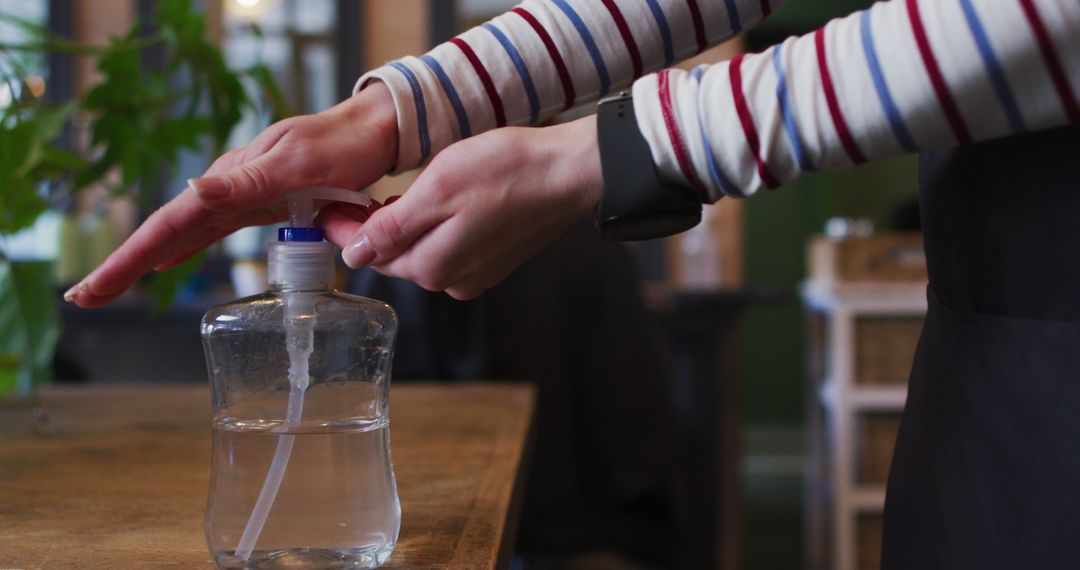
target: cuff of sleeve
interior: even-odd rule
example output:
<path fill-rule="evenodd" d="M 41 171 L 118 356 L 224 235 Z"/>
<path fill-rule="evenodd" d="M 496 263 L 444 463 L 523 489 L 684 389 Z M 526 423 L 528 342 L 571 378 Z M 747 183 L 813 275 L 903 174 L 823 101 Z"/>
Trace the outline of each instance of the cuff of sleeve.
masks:
<path fill-rule="evenodd" d="M 650 74 L 642 77 L 633 84 L 632 91 L 636 118 L 639 129 L 650 147 L 652 157 L 662 181 L 677 185 L 689 186 L 690 182 L 681 171 L 671 143 L 663 116 L 659 94 L 658 79 L 657 74 Z"/>
<path fill-rule="evenodd" d="M 689 74 L 676 70 L 668 70 L 668 82 L 678 84 L 669 88 L 668 99 L 670 103 L 669 112 L 665 114 L 661 95 L 658 74 L 652 74 L 641 78 L 633 85 L 634 108 L 639 128 L 649 146 L 661 180 L 677 185 L 696 188 L 704 192 L 703 199 L 709 204 L 722 197 L 722 193 L 709 182 L 708 173 L 699 168 L 705 154 L 696 113 L 696 84 Z M 674 144 L 679 144 L 685 161 L 681 165 Z"/>
<path fill-rule="evenodd" d="M 647 75 L 636 81 L 633 86 L 634 108 L 639 127 L 650 148 L 653 159 L 661 179 L 672 184 L 701 188 L 704 192 L 704 200 L 711 204 L 734 190 L 724 186 L 733 186 L 729 181 L 719 179 L 711 164 L 717 160 L 705 137 L 698 103 L 700 86 L 689 72 L 672 69 L 667 71 L 667 109 L 666 113 L 658 74 Z M 683 157 L 682 165 L 676 152 L 675 144 L 679 144 Z"/>
<path fill-rule="evenodd" d="M 373 82 L 381 82 L 386 85 L 392 95 L 397 117 L 398 139 L 398 154 L 395 165 L 391 170 L 391 174 L 402 172 L 420 166 L 426 157 L 422 151 L 420 138 L 416 134 L 420 132 L 420 125 L 417 119 L 417 98 L 407 76 L 398 69 L 388 64 L 366 73 L 360 77 L 353 89 L 354 96 Z"/>

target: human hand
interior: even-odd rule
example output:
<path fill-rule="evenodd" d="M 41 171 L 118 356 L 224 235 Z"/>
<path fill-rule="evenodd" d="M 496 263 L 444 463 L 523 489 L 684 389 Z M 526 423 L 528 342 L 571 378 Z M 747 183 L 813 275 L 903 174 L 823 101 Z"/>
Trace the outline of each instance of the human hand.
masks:
<path fill-rule="evenodd" d="M 287 217 L 285 205 L 278 200 L 288 190 L 308 186 L 330 186 L 360 189 L 376 181 L 392 166 L 397 154 L 396 112 L 388 89 L 380 83 L 371 85 L 355 96 L 322 113 L 283 120 L 266 129 L 247 145 L 222 155 L 201 178 L 190 181 L 190 187 L 147 218 L 135 232 L 93 272 L 64 294 L 64 299 L 85 308 L 99 307 L 111 302 L 147 272 L 172 267 L 241 227 L 274 223 Z"/>
<path fill-rule="evenodd" d="M 594 115 L 571 123 L 545 128 L 501 128 L 457 143 L 440 152 L 402 198 L 367 215 L 346 204 L 330 204 L 321 211 L 317 222 L 325 228 L 328 239 L 343 248 L 343 258 L 352 268 L 367 265 L 386 275 L 408 279 L 431 291 L 443 291 L 460 300 L 474 298 L 509 275 L 514 269 L 553 240 L 574 221 L 591 213 L 599 200 L 603 188 Z"/>

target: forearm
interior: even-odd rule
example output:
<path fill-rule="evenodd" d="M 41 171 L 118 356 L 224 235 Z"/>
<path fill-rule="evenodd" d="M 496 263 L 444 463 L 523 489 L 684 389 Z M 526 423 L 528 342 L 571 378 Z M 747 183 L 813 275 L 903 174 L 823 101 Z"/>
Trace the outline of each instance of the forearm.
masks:
<path fill-rule="evenodd" d="M 725 194 L 745 195 L 791 181 L 806 171 L 843 169 L 859 163 L 927 149 L 990 139 L 1080 121 L 1076 95 L 1080 90 L 1080 4 L 1038 0 L 966 0 L 945 3 L 932 0 L 894 0 L 831 23 L 821 30 L 758 53 L 689 73 L 674 71 L 644 78 L 634 85 L 638 121 L 666 178 L 702 187 L 713 201 Z"/>
<path fill-rule="evenodd" d="M 597 99 L 615 89 L 623 88 L 644 74 L 690 56 L 731 37 L 761 20 L 784 0 L 528 0 L 511 11 L 466 32 L 420 57 L 406 57 L 364 75 L 357 84 L 357 91 L 372 81 L 382 81 L 391 89 L 398 114 L 400 145 L 398 169 L 403 170 L 419 165 L 453 142 L 499 126 L 534 124 L 568 108 Z"/>

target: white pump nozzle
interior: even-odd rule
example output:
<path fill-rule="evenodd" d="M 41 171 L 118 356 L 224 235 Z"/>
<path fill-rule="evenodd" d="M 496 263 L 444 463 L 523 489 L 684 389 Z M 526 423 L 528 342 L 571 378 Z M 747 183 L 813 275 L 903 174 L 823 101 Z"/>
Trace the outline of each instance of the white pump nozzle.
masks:
<path fill-rule="evenodd" d="M 308 187 L 291 191 L 285 196 L 290 216 L 290 226 L 295 227 L 310 227 L 313 219 L 313 201 L 318 200 L 352 203 L 363 206 L 370 205 L 371 199 L 367 194 L 342 188 L 330 187 Z"/>

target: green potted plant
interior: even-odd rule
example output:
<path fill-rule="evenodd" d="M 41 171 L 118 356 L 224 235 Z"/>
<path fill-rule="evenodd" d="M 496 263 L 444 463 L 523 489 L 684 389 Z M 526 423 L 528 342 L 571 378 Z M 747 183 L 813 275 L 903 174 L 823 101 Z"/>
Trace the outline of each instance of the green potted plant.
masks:
<path fill-rule="evenodd" d="M 151 27 L 137 22 L 128 33 L 114 38 L 105 46 L 78 45 L 41 27 L 3 14 L 1 18 L 28 31 L 29 42 L 0 46 L 0 84 L 13 95 L 0 112 L 0 404 L 31 400 L 37 386 L 47 381 L 60 329 L 57 289 L 49 261 L 9 259 L 4 250 L 4 238 L 31 226 L 58 196 L 71 196 L 88 188 L 106 186 L 112 194 L 135 196 L 139 204 L 148 204 L 146 191 L 169 179 L 182 150 L 208 150 L 218 155 L 251 101 L 241 80 L 248 76 L 278 110 L 282 99 L 266 67 L 260 64 L 242 71 L 229 70 L 219 49 L 206 40 L 205 17 L 192 9 L 190 0 L 161 0 Z M 80 98 L 60 104 L 47 105 L 29 89 L 18 61 L 26 54 L 50 52 L 81 54 L 95 58 L 100 79 Z M 169 304 L 177 288 L 200 266 L 201 256 L 157 276 L 149 289 L 160 306 Z M 72 116 L 78 116 L 88 132 L 91 147 L 84 157 L 61 144 L 61 135 Z M 143 64 L 151 49 L 163 63 L 153 68 Z"/>

